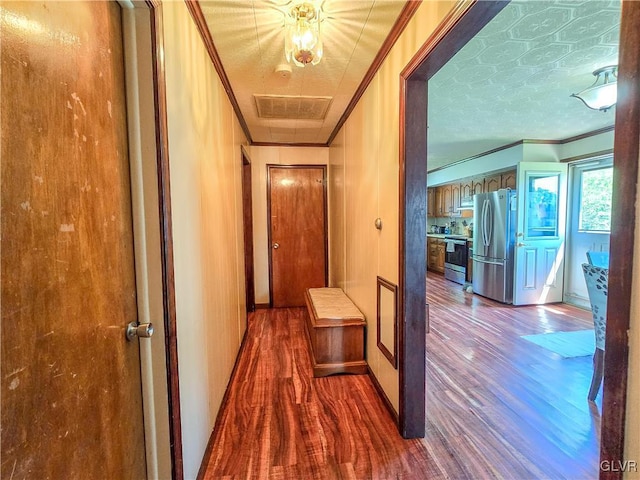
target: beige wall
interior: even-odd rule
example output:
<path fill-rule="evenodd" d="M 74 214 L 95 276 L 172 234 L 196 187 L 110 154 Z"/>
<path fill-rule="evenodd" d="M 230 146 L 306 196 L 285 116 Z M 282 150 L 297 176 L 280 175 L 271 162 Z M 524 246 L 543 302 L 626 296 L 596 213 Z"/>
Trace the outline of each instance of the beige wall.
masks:
<path fill-rule="evenodd" d="M 396 410 L 399 402 L 398 373 L 376 347 L 376 275 L 398 285 L 398 246 L 399 118 L 399 73 L 452 7 L 454 2 L 423 2 L 378 72 L 330 148 L 330 197 L 332 204 L 330 211 L 330 262 L 332 267 L 331 284 L 342 287 L 365 315 L 368 323 L 367 358 L 370 367 Z M 380 232 L 373 226 L 377 217 L 382 219 L 383 226 Z"/>
<path fill-rule="evenodd" d="M 269 304 L 269 298 L 268 232 L 267 219 L 267 165 L 296 165 L 300 164 L 311 165 L 324 165 L 328 164 L 329 147 L 321 147 L 251 146 L 247 148 L 250 157 L 252 174 L 252 196 L 254 255 L 255 299 L 256 304 Z"/>
<path fill-rule="evenodd" d="M 346 291 L 346 273 L 345 200 L 345 167 L 344 128 L 342 128 L 334 140 L 329 150 L 328 183 L 328 196 L 331 200 L 328 214 L 330 238 L 329 247 L 329 286 L 338 287 Z"/>
<path fill-rule="evenodd" d="M 195 25 L 183 2 L 167 2 L 163 4 L 171 185 L 172 219 L 173 225 L 181 412 L 185 478 L 196 478 L 238 351 L 245 323 L 241 198 L 241 159 L 240 144 L 245 141 L 224 89 L 207 54 Z"/>

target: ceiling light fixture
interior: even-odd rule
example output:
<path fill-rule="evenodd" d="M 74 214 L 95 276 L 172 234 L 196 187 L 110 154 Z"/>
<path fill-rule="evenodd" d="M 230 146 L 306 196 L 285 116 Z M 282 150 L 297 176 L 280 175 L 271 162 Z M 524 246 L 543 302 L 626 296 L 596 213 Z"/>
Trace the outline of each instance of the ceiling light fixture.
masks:
<path fill-rule="evenodd" d="M 617 65 L 601 67 L 592 73 L 596 78 L 595 82 L 589 87 L 582 91 L 571 96 L 579 99 L 588 107 L 595 110 L 606 111 L 616 104 L 617 100 Z"/>
<path fill-rule="evenodd" d="M 322 41 L 320 35 L 320 10 L 316 8 L 313 4 L 304 2 L 293 6 L 289 14 L 293 22 L 286 27 L 285 40 L 285 54 L 288 62 L 292 61 L 296 65 L 302 67 L 309 64 L 315 65 L 319 63 L 323 54 L 323 50 Z"/>

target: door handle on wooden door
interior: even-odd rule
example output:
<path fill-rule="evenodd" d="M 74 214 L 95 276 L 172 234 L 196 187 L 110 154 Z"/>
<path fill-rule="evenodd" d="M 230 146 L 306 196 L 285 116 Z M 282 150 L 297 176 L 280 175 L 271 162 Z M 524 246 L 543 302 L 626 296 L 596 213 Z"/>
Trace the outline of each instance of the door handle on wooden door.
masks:
<path fill-rule="evenodd" d="M 125 333 L 128 341 L 133 341 L 134 338 L 150 338 L 154 332 L 154 328 L 152 323 L 139 323 L 134 321 L 128 324 Z"/>
<path fill-rule="evenodd" d="M 277 249 L 279 248 L 279 244 L 278 243 L 274 243 L 273 245 L 273 249 Z"/>

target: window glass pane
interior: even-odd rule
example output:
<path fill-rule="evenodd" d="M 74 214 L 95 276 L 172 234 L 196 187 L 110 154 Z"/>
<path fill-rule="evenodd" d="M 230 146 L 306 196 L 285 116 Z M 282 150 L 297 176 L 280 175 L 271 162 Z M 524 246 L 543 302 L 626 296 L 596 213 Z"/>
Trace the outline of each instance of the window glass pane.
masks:
<path fill-rule="evenodd" d="M 560 175 L 556 173 L 552 174 L 527 174 L 527 182 L 526 201 L 527 202 L 526 233 L 527 237 L 558 237 L 558 196 Z"/>
<path fill-rule="evenodd" d="M 613 167 L 603 168 L 604 169 L 591 170 L 582 172 L 581 179 L 580 204 L 579 227 L 579 231 L 610 231 L 611 217 L 612 183 Z"/>

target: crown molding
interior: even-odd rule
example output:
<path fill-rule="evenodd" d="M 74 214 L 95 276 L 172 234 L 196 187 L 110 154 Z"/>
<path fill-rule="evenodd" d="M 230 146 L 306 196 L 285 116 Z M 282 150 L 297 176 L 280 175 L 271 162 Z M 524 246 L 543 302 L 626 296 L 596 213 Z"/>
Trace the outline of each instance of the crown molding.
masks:
<path fill-rule="evenodd" d="M 428 171 L 428 173 L 432 173 L 470 161 L 482 157 L 520 145 L 529 144 L 537 144 L 562 145 L 581 140 L 614 130 L 614 126 L 609 126 L 589 132 L 559 140 L 524 139 L 486 151 L 474 155 Z"/>
<path fill-rule="evenodd" d="M 199 3 L 197 0 L 185 0 L 185 4 L 191 15 L 201 36 L 203 42 L 215 69 L 219 76 L 234 111 L 248 142 L 251 144 L 252 140 L 248 126 L 243 116 L 230 82 L 218 53 Z"/>
<path fill-rule="evenodd" d="M 373 79 L 392 48 L 421 4 L 423 0 L 411 0 L 406 2 L 391 30 L 385 40 L 362 81 L 356 90 L 350 102 L 327 140 L 326 145 L 330 146 L 333 141 Z"/>
<path fill-rule="evenodd" d="M 589 132 L 575 136 L 564 139 L 559 142 L 562 144 L 570 143 L 572 142 L 588 138 L 593 136 L 612 131 L 616 128 L 613 124 L 612 126 L 605 127 Z"/>
<path fill-rule="evenodd" d="M 250 146 L 271 147 L 328 147 L 327 143 L 306 143 L 302 142 L 298 143 L 269 142 L 252 142 Z"/>

